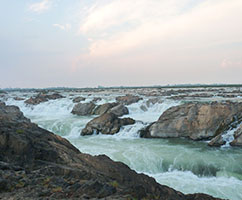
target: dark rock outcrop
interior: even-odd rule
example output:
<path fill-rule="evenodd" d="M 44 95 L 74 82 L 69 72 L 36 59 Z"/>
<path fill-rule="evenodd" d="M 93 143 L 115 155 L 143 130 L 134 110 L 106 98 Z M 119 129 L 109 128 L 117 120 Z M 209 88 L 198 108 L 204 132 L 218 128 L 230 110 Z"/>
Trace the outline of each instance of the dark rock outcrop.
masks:
<path fill-rule="evenodd" d="M 76 97 L 72 100 L 74 104 L 75 103 L 78 103 L 82 101 L 85 101 L 87 99 L 83 97 Z"/>
<path fill-rule="evenodd" d="M 46 102 L 50 100 L 54 100 L 62 98 L 64 98 L 64 96 L 63 96 L 58 93 L 49 94 L 49 95 L 45 93 L 40 93 L 35 97 L 31 97 L 27 100 L 25 102 L 26 104 L 35 105 L 40 104 L 38 103 Z"/>
<path fill-rule="evenodd" d="M 211 103 L 189 103 L 177 106 L 170 108 L 161 115 L 157 122 L 154 123 L 145 130 L 142 131 L 142 137 L 156 137 L 163 138 L 182 137 L 186 137 L 195 140 L 210 139 L 220 134 L 225 131 L 232 122 L 236 119 L 242 119 L 242 103 L 234 103 L 230 102 L 222 103 L 215 102 Z"/>
<path fill-rule="evenodd" d="M 23 116 L 18 107 L 12 106 L 7 106 L 3 103 L 0 103 L 0 195 L 0 199 L 90 199 L 94 198 L 117 199 L 149 199 L 172 200 L 176 199 L 183 200 L 193 199 L 216 200 L 210 196 L 202 194 L 185 195 L 170 188 L 159 184 L 154 179 L 142 174 L 138 174 L 123 163 L 113 161 L 104 155 L 94 156 L 82 153 L 72 145 L 65 139 L 39 127 Z"/>
<path fill-rule="evenodd" d="M 143 99 L 144 98 L 142 98 L 138 96 L 130 95 L 125 95 L 127 96 L 122 96 L 116 97 L 116 101 L 125 105 L 129 105 L 137 102 Z"/>
<path fill-rule="evenodd" d="M 75 105 L 71 112 L 73 114 L 75 114 L 81 116 L 91 115 L 92 114 L 94 109 L 97 106 L 94 103 L 90 102 L 88 103 L 79 103 Z"/>
<path fill-rule="evenodd" d="M 118 118 L 115 114 L 111 113 L 105 113 L 100 116 L 94 119 L 87 123 L 86 127 L 82 130 L 81 135 L 91 135 L 95 133 L 109 134 L 114 135 L 112 134 L 118 133 L 121 127 L 127 125 L 134 124 L 135 122 L 133 119 L 129 118 L 121 118 L 123 119 Z"/>

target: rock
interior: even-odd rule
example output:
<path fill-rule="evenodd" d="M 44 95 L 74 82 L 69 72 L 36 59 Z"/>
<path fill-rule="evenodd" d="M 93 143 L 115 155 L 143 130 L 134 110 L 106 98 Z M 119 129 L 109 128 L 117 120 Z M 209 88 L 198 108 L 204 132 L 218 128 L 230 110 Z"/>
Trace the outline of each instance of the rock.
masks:
<path fill-rule="evenodd" d="M 40 93 L 35 97 L 30 97 L 30 99 L 26 100 L 25 103 L 27 104 L 36 105 L 43 102 L 47 102 L 49 100 L 55 100 L 60 98 L 64 98 L 64 96 L 63 96 L 58 93 L 54 93 L 49 95 L 45 93 Z"/>
<path fill-rule="evenodd" d="M 14 100 L 19 101 L 26 100 L 24 98 L 18 97 L 14 97 Z"/>
<path fill-rule="evenodd" d="M 124 115 L 129 114 L 129 111 L 127 107 L 121 104 L 119 105 L 118 105 L 110 109 L 108 112 L 112 113 L 119 117 Z"/>
<path fill-rule="evenodd" d="M 118 103 L 106 103 L 102 105 L 98 105 L 93 111 L 92 114 L 97 115 L 101 115 L 105 113 L 112 108 L 118 105 L 116 104 Z"/>
<path fill-rule="evenodd" d="M 122 96 L 116 97 L 116 101 L 125 105 L 129 105 L 137 102 L 143 99 L 144 98 L 142 98 L 138 96 L 130 95 L 125 95 L 127 96 Z"/>
<path fill-rule="evenodd" d="M 92 102 L 88 103 L 79 103 L 75 105 L 71 112 L 73 114 L 75 114 L 81 116 L 91 115 L 92 114 L 94 109 L 97 106 L 93 103 Z"/>
<path fill-rule="evenodd" d="M 93 98 L 92 102 L 96 103 L 97 102 L 103 100 L 99 97 L 94 97 L 96 98 Z"/>
<path fill-rule="evenodd" d="M 219 147 L 227 143 L 223 140 L 222 134 L 220 134 L 218 135 L 211 140 L 208 144 L 210 146 L 212 146 Z"/>
<path fill-rule="evenodd" d="M 238 129 L 238 130 L 235 131 L 234 136 L 234 140 L 229 144 L 232 146 L 242 146 L 242 124 L 241 124 Z"/>
<path fill-rule="evenodd" d="M 192 199 L 217 200 L 210 196 L 202 194 L 185 195 L 169 187 L 158 184 L 154 179 L 142 174 L 138 174 L 123 163 L 113 161 L 105 155 L 93 156 L 82 153 L 65 139 L 39 127 L 23 116 L 23 114 L 16 106 L 7 106 L 3 103 L 0 103 L 0 192 L 0 199 L 95 199 L 99 198 L 108 199 L 162 199 L 171 200 L 175 199 L 184 200 Z"/>
<path fill-rule="evenodd" d="M 74 103 L 78 103 L 82 101 L 85 101 L 87 99 L 83 97 L 77 97 L 72 100 L 73 102 Z"/>
<path fill-rule="evenodd" d="M 234 103 L 230 102 L 222 103 L 214 102 L 212 103 L 189 103 L 173 107 L 170 108 L 161 115 L 157 122 L 153 123 L 149 128 L 142 132 L 143 137 L 154 137 L 164 138 L 181 137 L 185 137 L 189 138 L 193 140 L 197 140 L 210 139 L 224 132 L 228 127 L 234 120 L 235 118 L 242 119 L 242 103 Z"/>
<path fill-rule="evenodd" d="M 114 135 L 112 134 L 118 133 L 121 127 L 127 125 L 134 124 L 135 122 L 133 119 L 129 118 L 125 118 L 121 119 L 116 116 L 115 114 L 111 113 L 105 113 L 100 116 L 94 119 L 87 123 L 86 127 L 82 130 L 81 135 L 91 135 L 95 133 L 109 134 Z"/>

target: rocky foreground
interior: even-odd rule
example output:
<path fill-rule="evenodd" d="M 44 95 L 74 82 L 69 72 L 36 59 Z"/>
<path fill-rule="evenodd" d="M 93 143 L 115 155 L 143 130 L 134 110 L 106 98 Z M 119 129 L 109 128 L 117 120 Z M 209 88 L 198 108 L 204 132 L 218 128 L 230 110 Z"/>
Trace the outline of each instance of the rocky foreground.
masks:
<path fill-rule="evenodd" d="M 0 195 L 0 199 L 151 199 L 190 200 L 195 199 L 208 200 L 217 199 L 207 195 L 201 194 L 185 195 L 166 186 L 158 184 L 154 179 L 142 174 L 138 174 L 123 163 L 119 162 L 115 162 L 103 155 L 97 156 L 92 156 L 82 153 L 72 145 L 65 139 L 39 127 L 35 124 L 31 123 L 29 119 L 25 118 L 17 106 L 7 106 L 3 103 L 0 103 Z"/>

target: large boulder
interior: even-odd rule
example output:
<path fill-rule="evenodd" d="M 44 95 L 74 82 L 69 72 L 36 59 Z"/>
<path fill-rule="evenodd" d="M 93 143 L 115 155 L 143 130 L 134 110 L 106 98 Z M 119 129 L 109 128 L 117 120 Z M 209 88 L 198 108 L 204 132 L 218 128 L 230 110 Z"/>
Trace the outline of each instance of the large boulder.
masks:
<path fill-rule="evenodd" d="M 127 96 L 122 96 L 116 97 L 116 101 L 119 103 L 121 103 L 125 105 L 129 105 L 137 102 L 143 99 L 144 98 L 142 98 L 138 96 L 130 95 L 125 95 Z"/>
<path fill-rule="evenodd" d="M 109 134 L 114 135 L 112 134 L 118 133 L 121 127 L 127 125 L 134 124 L 135 122 L 136 121 L 130 118 L 121 118 L 123 119 L 118 118 L 115 114 L 111 113 L 105 113 L 100 116 L 94 119 L 87 123 L 86 127 L 82 130 L 81 135 L 91 135 L 95 133 Z"/>
<path fill-rule="evenodd" d="M 99 105 L 93 110 L 92 114 L 97 115 L 101 115 L 105 113 L 112 108 L 118 105 L 116 104 L 118 103 L 104 103 L 106 104 Z"/>
<path fill-rule="evenodd" d="M 82 153 L 65 139 L 39 127 L 23 116 L 23 114 L 16 106 L 7 106 L 3 103 L 0 103 L 0 195 L 0 199 L 102 199 L 155 199 L 172 200 L 177 199 L 182 200 L 193 199 L 216 200 L 216 198 L 203 194 L 185 195 L 166 186 L 158 184 L 154 179 L 142 174 L 138 174 L 123 163 L 113 161 L 104 155 L 94 156 Z"/>
<path fill-rule="evenodd" d="M 48 94 L 42 92 L 40 93 L 35 97 L 31 97 L 25 101 L 26 104 L 35 105 L 36 105 L 43 102 L 47 102 L 49 100 L 54 100 L 58 99 L 63 98 L 65 97 L 63 96 L 58 93 Z"/>
<path fill-rule="evenodd" d="M 189 103 L 173 107 L 170 108 L 161 115 L 157 122 L 153 123 L 144 130 L 142 130 L 141 135 L 142 137 L 167 138 L 182 137 L 186 137 L 195 140 L 210 139 L 220 134 L 226 130 L 230 124 L 234 122 L 234 120 L 242 119 L 242 103 L 238 103 L 226 102 L 224 103 L 215 102 L 211 103 Z"/>
<path fill-rule="evenodd" d="M 88 103 L 79 103 L 75 105 L 71 112 L 73 114 L 75 114 L 81 116 L 85 116 L 90 115 L 92 114 L 94 109 L 97 106 L 94 103 L 90 102 Z"/>

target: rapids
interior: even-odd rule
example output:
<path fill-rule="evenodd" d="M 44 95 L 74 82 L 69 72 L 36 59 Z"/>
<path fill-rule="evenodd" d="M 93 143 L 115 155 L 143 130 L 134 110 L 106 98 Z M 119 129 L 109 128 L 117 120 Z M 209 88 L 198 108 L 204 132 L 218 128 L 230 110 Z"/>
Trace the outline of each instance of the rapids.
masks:
<path fill-rule="evenodd" d="M 68 92 L 64 93 L 66 98 L 45 102 L 35 106 L 26 105 L 23 101 L 16 101 L 13 97 L 18 96 L 27 98 L 33 95 L 32 93 L 25 93 L 15 92 L 10 94 L 6 102 L 9 105 L 15 105 L 19 107 L 26 117 L 30 118 L 32 122 L 36 123 L 41 127 L 51 131 L 66 138 L 82 152 L 94 155 L 105 154 L 114 160 L 123 162 L 136 171 L 153 177 L 161 184 L 167 185 L 184 193 L 206 193 L 218 197 L 227 199 L 238 200 L 242 199 L 242 148 L 233 148 L 228 145 L 220 148 L 212 148 L 207 146 L 207 142 L 196 142 L 185 139 L 147 139 L 139 138 L 138 131 L 152 122 L 156 121 L 163 112 L 170 107 L 184 102 L 176 100 L 171 100 L 164 98 L 162 103 L 157 103 L 148 107 L 146 103 L 147 97 L 137 103 L 128 106 L 130 114 L 125 116 L 131 117 L 137 121 L 134 125 L 126 126 L 117 135 L 106 135 L 80 136 L 81 131 L 87 122 L 96 116 L 81 117 L 70 114 L 74 104 L 71 99 L 81 94 L 70 96 Z M 112 95 L 100 95 L 102 99 L 98 104 L 115 101 L 115 97 L 121 94 L 114 94 Z M 95 95 L 80 95 L 86 97 L 85 102 L 91 101 Z M 234 130 L 230 130 L 227 137 L 231 136 Z M 146 107 L 147 111 L 141 109 L 142 105 Z"/>

